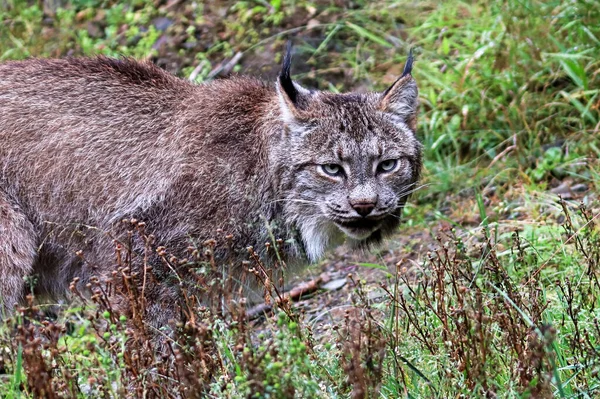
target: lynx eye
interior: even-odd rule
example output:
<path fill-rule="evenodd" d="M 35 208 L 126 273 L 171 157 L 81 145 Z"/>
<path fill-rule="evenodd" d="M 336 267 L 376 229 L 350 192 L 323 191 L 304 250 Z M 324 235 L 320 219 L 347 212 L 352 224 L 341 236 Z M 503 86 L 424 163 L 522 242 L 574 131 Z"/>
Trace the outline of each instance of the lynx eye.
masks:
<path fill-rule="evenodd" d="M 389 159 L 383 161 L 379 163 L 378 167 L 378 171 L 380 172 L 387 173 L 392 171 L 396 168 L 398 164 L 398 160 L 396 159 Z"/>
<path fill-rule="evenodd" d="M 342 175 L 343 173 L 343 167 L 337 164 L 323 164 L 325 165 L 320 165 L 321 170 L 327 175 L 337 177 Z"/>

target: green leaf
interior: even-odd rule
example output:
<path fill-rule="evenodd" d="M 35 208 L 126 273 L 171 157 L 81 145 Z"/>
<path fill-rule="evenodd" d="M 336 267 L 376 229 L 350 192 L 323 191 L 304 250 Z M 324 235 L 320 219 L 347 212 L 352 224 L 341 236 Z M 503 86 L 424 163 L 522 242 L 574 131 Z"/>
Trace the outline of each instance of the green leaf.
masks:
<path fill-rule="evenodd" d="M 444 55 L 448 55 L 450 51 L 450 42 L 447 37 L 444 37 L 442 41 L 442 52 Z"/>
<path fill-rule="evenodd" d="M 588 80 L 584 69 L 577 61 L 570 59 L 560 59 L 559 62 L 567 74 L 573 81 L 576 85 L 582 89 L 587 90 L 588 86 Z"/>
<path fill-rule="evenodd" d="M 279 11 L 281 7 L 281 0 L 271 0 L 270 3 L 270 4 L 273 8 L 275 11 Z"/>
<path fill-rule="evenodd" d="M 373 41 L 381 45 L 389 48 L 394 47 L 389 42 L 377 35 L 371 32 L 364 28 L 347 21 L 346 25 L 356 32 L 359 35 L 363 37 Z"/>
<path fill-rule="evenodd" d="M 388 271 L 388 269 L 386 266 L 372 263 L 356 263 L 356 265 L 363 267 Z"/>

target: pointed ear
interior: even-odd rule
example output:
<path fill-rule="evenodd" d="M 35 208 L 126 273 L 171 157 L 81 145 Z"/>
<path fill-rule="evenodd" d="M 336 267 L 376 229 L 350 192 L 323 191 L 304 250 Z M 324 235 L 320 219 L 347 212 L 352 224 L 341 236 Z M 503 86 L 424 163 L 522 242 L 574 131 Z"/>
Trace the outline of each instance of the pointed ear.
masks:
<path fill-rule="evenodd" d="M 402 119 L 406 123 L 414 130 L 416 127 L 416 119 L 418 108 L 418 89 L 415 81 L 411 74 L 413 62 L 412 48 L 411 50 L 401 77 L 396 80 L 389 88 L 382 93 L 379 107 L 382 111 L 390 113 L 395 115 Z"/>
<path fill-rule="evenodd" d="M 288 40 L 281 71 L 278 77 L 277 85 L 277 89 L 282 118 L 285 123 L 291 125 L 298 125 L 302 123 L 303 119 L 303 111 L 306 107 L 311 95 L 309 91 L 301 86 L 297 83 L 292 81 L 290 73 L 292 53 L 291 55 L 292 45 Z"/>

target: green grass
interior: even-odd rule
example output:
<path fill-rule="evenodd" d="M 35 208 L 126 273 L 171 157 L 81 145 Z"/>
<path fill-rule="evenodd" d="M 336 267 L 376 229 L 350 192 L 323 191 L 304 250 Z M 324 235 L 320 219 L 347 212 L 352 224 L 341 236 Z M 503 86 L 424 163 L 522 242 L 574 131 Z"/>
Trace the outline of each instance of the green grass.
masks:
<path fill-rule="evenodd" d="M 406 209 L 404 230 L 432 232 L 437 250 L 420 253 L 416 264 L 384 265 L 390 275 L 378 288 L 357 280 L 347 316 L 328 334 L 314 335 L 311 322 L 284 304 L 272 316 L 257 326 L 235 313 L 225 317 L 205 309 L 194 309 L 198 322 L 179 327 L 174 351 L 162 360 L 143 347 L 144 327 L 132 328 L 100 303 L 62 310 L 56 320 L 45 324 L 38 308 L 26 309 L 0 329 L 0 397 L 177 397 L 322 397 L 339 398 L 520 397 L 594 398 L 600 396 L 600 292 L 599 279 L 600 243 L 598 190 L 600 146 L 597 139 L 600 125 L 600 9 L 594 1 L 473 1 L 420 2 L 383 0 L 350 2 L 266 1 L 187 3 L 172 5 L 158 1 L 75 1 L 62 8 L 42 7 L 39 3 L 13 0 L 0 5 L 0 60 L 102 54 L 148 58 L 187 79 L 194 71 L 196 82 L 208 79 L 239 52 L 243 57 L 231 70 L 273 76 L 273 70 L 261 68 L 265 63 L 277 66 L 284 40 L 293 34 L 297 50 L 296 77 L 308 85 L 328 90 L 383 89 L 400 73 L 409 48 L 414 48 L 417 59 L 413 73 L 419 84 L 422 107 L 418 130 L 425 147 L 424 186 Z M 560 201 L 550 190 L 564 182 L 584 188 L 575 200 Z M 169 18 L 170 26 L 163 31 L 157 18 Z M 384 293 L 381 301 L 372 300 L 370 291 Z"/>

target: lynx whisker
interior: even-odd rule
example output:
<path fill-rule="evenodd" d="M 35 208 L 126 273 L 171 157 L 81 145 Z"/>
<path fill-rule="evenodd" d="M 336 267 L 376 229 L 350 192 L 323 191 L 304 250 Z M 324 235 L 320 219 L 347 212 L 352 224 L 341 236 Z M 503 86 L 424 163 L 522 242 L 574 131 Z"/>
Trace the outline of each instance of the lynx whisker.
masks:
<path fill-rule="evenodd" d="M 402 190 L 399 194 L 400 198 L 408 196 L 422 189 L 430 186 L 434 184 L 430 183 L 426 183 L 428 184 L 424 184 L 409 190 L 403 191 Z"/>
<path fill-rule="evenodd" d="M 402 216 L 400 215 L 396 215 L 392 213 L 387 216 L 390 217 L 400 220 L 402 220 Z M 405 206 L 399 206 L 401 207 L 397 207 L 396 210 L 401 210 L 405 208 Z"/>

